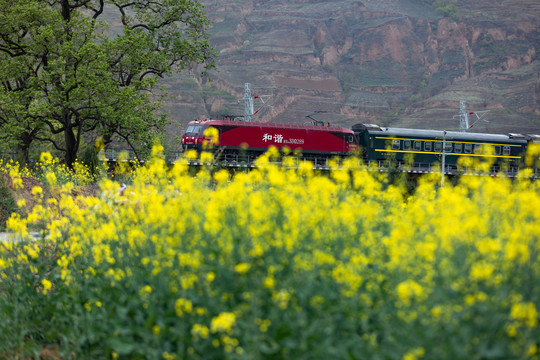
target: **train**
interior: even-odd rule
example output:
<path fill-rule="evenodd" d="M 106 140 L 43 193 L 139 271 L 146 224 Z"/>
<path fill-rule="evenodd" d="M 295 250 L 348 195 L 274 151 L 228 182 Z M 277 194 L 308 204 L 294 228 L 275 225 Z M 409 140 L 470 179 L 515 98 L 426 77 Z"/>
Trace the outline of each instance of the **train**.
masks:
<path fill-rule="evenodd" d="M 458 159 L 465 157 L 473 159 L 489 159 L 495 168 L 503 168 L 507 171 L 516 172 L 524 165 L 526 151 L 532 143 L 540 144 L 540 135 L 526 134 L 495 134 L 385 127 L 373 124 L 358 123 L 349 128 L 333 126 L 329 123 L 317 121 L 304 125 L 253 122 L 249 122 L 226 119 L 224 120 L 198 120 L 189 122 L 182 139 L 183 150 L 193 149 L 197 151 L 202 151 L 211 145 L 215 160 L 233 164 L 243 161 L 249 163 L 273 146 L 281 150 L 287 148 L 290 152 L 298 154 L 302 159 L 312 161 L 315 166 L 324 166 L 330 159 L 357 156 L 365 163 L 381 166 L 402 166 L 407 163 L 409 168 L 421 171 L 428 171 L 444 163 L 446 173 L 458 172 Z"/>
<path fill-rule="evenodd" d="M 355 133 L 359 145 L 364 151 L 362 157 L 369 161 L 385 161 L 389 159 L 394 159 L 398 165 L 413 159 L 411 167 L 415 169 L 431 169 L 434 165 L 439 168 L 444 159 L 446 172 L 451 173 L 458 172 L 459 160 L 463 158 L 489 160 L 495 172 L 504 169 L 514 175 L 525 165 L 525 157 L 528 147 L 534 143 L 540 144 L 540 135 L 510 133 L 506 134 L 494 134 L 399 128 L 385 127 L 369 124 L 356 124 L 351 128 Z"/>
<path fill-rule="evenodd" d="M 288 149 L 292 153 L 301 153 L 303 158 L 320 164 L 333 157 L 344 157 L 358 153 L 359 149 L 353 129 L 332 126 L 328 123 L 316 123 L 309 125 L 282 124 L 274 123 L 249 122 L 224 119 L 226 120 L 210 120 L 189 122 L 186 131 L 182 137 L 182 146 L 184 150 L 194 149 L 200 152 L 212 145 L 215 152 L 215 157 L 227 162 L 244 161 L 250 163 L 257 157 L 266 152 L 272 145 L 280 150 Z M 212 130 L 217 133 L 217 139 L 212 134 Z"/>

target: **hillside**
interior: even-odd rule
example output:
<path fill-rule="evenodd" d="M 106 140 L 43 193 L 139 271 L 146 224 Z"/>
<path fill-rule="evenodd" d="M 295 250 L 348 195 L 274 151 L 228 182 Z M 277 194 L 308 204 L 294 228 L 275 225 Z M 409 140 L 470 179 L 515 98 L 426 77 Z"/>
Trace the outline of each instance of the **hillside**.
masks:
<path fill-rule="evenodd" d="M 453 118 L 459 111 L 459 100 L 465 100 L 469 111 L 490 111 L 485 118 L 489 121 L 477 124 L 471 131 L 540 133 L 540 59 L 540 3 L 536 0 L 460 0 L 433 3 L 429 0 L 399 0 L 327 1 L 304 0 L 286 1 L 273 0 L 267 1 L 205 0 L 206 11 L 213 24 L 212 41 L 219 53 L 218 61 L 219 71 L 212 72 L 210 81 L 185 72 L 165 82 L 172 96 L 167 108 L 175 125 L 170 127 L 170 135 L 181 135 L 180 126 L 193 119 L 214 117 L 224 114 L 243 114 L 244 83 L 251 83 L 253 93 L 265 100 L 256 118 L 260 121 L 302 123 L 310 119 L 305 116 L 315 112 L 314 118 L 345 126 L 361 121 L 396 126 L 439 129 L 458 129 L 459 121 Z"/>

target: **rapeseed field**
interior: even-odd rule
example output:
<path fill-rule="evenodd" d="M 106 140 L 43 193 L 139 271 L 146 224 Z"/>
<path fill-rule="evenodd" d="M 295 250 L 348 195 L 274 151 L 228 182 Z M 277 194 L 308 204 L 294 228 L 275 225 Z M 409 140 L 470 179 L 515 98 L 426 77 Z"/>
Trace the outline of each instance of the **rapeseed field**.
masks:
<path fill-rule="evenodd" d="M 0 244 L 0 358 L 19 359 L 348 359 L 539 359 L 540 263 L 540 184 L 524 175 L 518 179 L 464 176 L 455 184 L 448 182 L 440 188 L 440 174 L 422 176 L 413 193 L 400 183 L 392 183 L 382 174 L 343 166 L 321 175 L 308 164 L 293 170 L 273 163 L 274 151 L 260 158 L 256 169 L 231 175 L 229 171 L 204 168 L 195 174 L 182 162 L 167 168 L 157 147 L 152 161 L 123 176 L 130 179 L 127 188 L 119 193 L 120 183 L 103 178 L 98 197 L 72 197 L 72 180 L 61 185 L 51 166 L 42 175 L 56 196 L 46 199 L 42 188 L 32 189 L 37 203 L 25 216 L 13 215 L 7 224 L 15 240 Z M 41 239 L 31 240 L 29 231 L 39 231 Z"/>

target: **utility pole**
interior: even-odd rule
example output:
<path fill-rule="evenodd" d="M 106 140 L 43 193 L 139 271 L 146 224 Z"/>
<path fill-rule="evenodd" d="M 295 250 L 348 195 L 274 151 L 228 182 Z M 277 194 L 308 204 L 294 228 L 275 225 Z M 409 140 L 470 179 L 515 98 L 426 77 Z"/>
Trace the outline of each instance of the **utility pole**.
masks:
<path fill-rule="evenodd" d="M 446 131 L 443 131 L 443 135 L 442 154 L 442 160 L 441 179 L 441 187 L 444 187 L 445 177 L 445 166 L 446 146 Z"/>
<path fill-rule="evenodd" d="M 460 131 L 463 132 L 469 131 L 467 130 L 471 127 L 469 127 L 469 119 L 468 115 L 470 115 L 466 112 L 466 108 L 465 101 L 460 101 Z"/>

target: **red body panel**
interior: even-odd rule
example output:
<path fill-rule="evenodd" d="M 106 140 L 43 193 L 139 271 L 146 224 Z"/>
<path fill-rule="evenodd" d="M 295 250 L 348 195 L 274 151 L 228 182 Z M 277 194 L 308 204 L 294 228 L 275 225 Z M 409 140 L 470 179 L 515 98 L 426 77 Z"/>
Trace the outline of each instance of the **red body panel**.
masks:
<path fill-rule="evenodd" d="M 223 120 L 210 120 L 201 122 L 193 122 L 189 124 L 199 124 L 205 129 L 211 126 L 219 130 L 219 145 L 228 148 L 239 148 L 247 146 L 250 150 L 263 151 L 273 145 L 279 149 L 286 147 L 292 150 L 300 149 L 305 153 L 322 153 L 341 154 L 356 150 L 353 131 L 345 128 L 328 126 L 294 125 L 270 123 L 246 122 Z M 202 137 L 183 136 L 183 144 L 201 144 Z"/>

